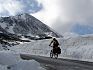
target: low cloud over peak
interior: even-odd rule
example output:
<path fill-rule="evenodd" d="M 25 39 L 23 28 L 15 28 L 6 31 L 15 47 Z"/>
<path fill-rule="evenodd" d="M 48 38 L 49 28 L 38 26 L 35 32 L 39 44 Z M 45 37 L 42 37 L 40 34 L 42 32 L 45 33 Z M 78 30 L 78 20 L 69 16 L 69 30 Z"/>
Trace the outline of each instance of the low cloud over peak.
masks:
<path fill-rule="evenodd" d="M 42 4 L 39 3 L 35 0 L 4 0 L 6 1 L 0 0 L 0 16 L 4 16 L 15 15 L 19 13 L 35 13 L 41 10 L 42 8 Z"/>
<path fill-rule="evenodd" d="M 88 26 L 92 26 L 93 24 L 93 0 L 50 0 L 52 1 L 48 0 L 37 0 L 40 1 L 43 5 L 44 3 L 44 9 L 36 14 L 35 16 L 39 19 L 41 20 L 48 25 L 49 25 L 57 31 L 61 33 L 68 32 L 72 31 L 72 30 L 75 24 L 76 26 L 77 22 L 79 24 L 81 24 L 85 26 L 85 25 Z M 88 32 L 84 33 L 87 34 L 87 33 Z"/>

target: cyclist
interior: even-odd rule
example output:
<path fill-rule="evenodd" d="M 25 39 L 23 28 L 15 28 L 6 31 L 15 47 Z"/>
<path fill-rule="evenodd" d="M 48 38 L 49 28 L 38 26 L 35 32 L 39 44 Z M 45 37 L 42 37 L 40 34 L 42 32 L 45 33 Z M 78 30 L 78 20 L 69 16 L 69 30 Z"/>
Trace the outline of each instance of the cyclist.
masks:
<path fill-rule="evenodd" d="M 56 38 L 53 38 L 53 39 L 49 45 L 49 46 L 53 47 L 53 52 L 54 54 L 58 53 L 58 48 L 57 50 L 59 43 Z M 53 46 L 50 45 L 53 44 Z"/>

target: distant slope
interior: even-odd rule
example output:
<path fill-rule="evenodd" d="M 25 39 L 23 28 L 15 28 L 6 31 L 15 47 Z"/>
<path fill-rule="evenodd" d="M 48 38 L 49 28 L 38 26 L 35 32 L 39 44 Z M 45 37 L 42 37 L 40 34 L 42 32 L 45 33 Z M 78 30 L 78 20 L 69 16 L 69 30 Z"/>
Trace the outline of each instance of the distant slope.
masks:
<path fill-rule="evenodd" d="M 26 13 L 22 14 L 20 14 L 15 16 L 3 17 L 0 18 L 0 31 L 2 31 L 6 33 L 7 32 L 15 34 L 25 35 L 30 36 L 49 36 L 50 35 L 56 37 L 63 37 L 61 35 L 52 30 L 51 29 L 51 28 L 46 25 L 34 17 Z"/>

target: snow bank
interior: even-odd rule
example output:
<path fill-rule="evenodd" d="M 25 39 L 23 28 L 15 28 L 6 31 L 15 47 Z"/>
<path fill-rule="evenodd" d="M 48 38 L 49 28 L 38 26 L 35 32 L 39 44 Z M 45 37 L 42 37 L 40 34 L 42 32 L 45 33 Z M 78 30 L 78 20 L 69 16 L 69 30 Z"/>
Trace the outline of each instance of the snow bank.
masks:
<path fill-rule="evenodd" d="M 38 62 L 34 60 L 22 60 L 17 63 L 17 64 L 9 66 L 11 67 L 10 70 L 44 70 L 46 69 L 42 68 Z"/>
<path fill-rule="evenodd" d="M 7 69 L 10 70 L 44 70 L 46 69 L 42 68 L 38 62 L 34 60 L 24 60 L 20 59 L 20 58 L 19 54 L 14 52 L 8 51 L 0 51 L 0 70 L 7 70 Z M 9 68 L 10 69 L 8 69 L 8 68 Z"/>
<path fill-rule="evenodd" d="M 87 46 L 74 47 L 70 47 L 62 49 L 62 54 L 59 56 L 61 57 L 69 59 L 80 60 L 84 61 L 88 61 L 93 62 L 93 45 L 89 45 Z"/>
<path fill-rule="evenodd" d="M 0 66 L 0 70 L 7 70 L 7 66 L 1 65 Z"/>
<path fill-rule="evenodd" d="M 79 36 L 64 38 L 58 39 L 59 43 L 60 41 L 60 46 L 62 50 L 62 54 L 58 56 L 61 58 L 65 58 L 79 60 L 87 61 L 85 60 L 90 61 L 92 61 L 93 63 L 93 53 L 92 55 L 93 51 L 93 35 L 90 35 L 86 36 Z M 53 48 L 49 47 L 49 45 L 51 41 L 51 39 L 49 40 L 45 40 L 35 41 L 31 41 L 31 43 L 20 44 L 20 45 L 12 47 L 9 49 L 16 51 L 17 52 L 24 53 L 28 53 L 34 55 L 48 56 L 49 57 L 50 50 Z"/>
<path fill-rule="evenodd" d="M 10 50 L 21 53 L 28 53 L 34 55 L 40 55 L 44 56 L 46 56 L 44 55 L 49 56 L 50 50 L 52 49 L 49 45 L 49 44 L 51 40 L 41 40 L 39 41 L 32 41 L 29 43 L 21 44 L 10 48 Z"/>
<path fill-rule="evenodd" d="M 60 56 L 64 58 L 72 59 L 79 60 L 88 61 L 92 61 L 93 63 L 93 53 L 92 55 L 93 51 L 93 35 L 87 35 L 89 36 L 85 35 L 87 36 L 80 36 L 72 38 L 64 39 L 65 38 L 61 39 L 60 40 L 61 45 L 62 53 Z"/>
<path fill-rule="evenodd" d="M 12 65 L 17 63 L 20 59 L 20 55 L 10 51 L 0 51 L 0 64 L 5 65 Z"/>

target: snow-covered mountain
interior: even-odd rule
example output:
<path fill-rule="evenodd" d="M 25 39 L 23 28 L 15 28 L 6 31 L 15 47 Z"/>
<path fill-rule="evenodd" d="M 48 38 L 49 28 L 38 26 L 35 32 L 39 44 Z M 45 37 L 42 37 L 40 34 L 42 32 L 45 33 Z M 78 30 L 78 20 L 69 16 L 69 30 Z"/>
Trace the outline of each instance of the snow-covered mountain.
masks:
<path fill-rule="evenodd" d="M 0 31 L 5 33 L 9 33 L 22 35 L 31 36 L 49 36 L 50 35 L 56 37 L 61 37 L 61 35 L 52 30 L 52 29 L 40 21 L 34 17 L 26 13 L 22 14 L 20 14 L 15 16 L 3 17 L 0 18 Z"/>

